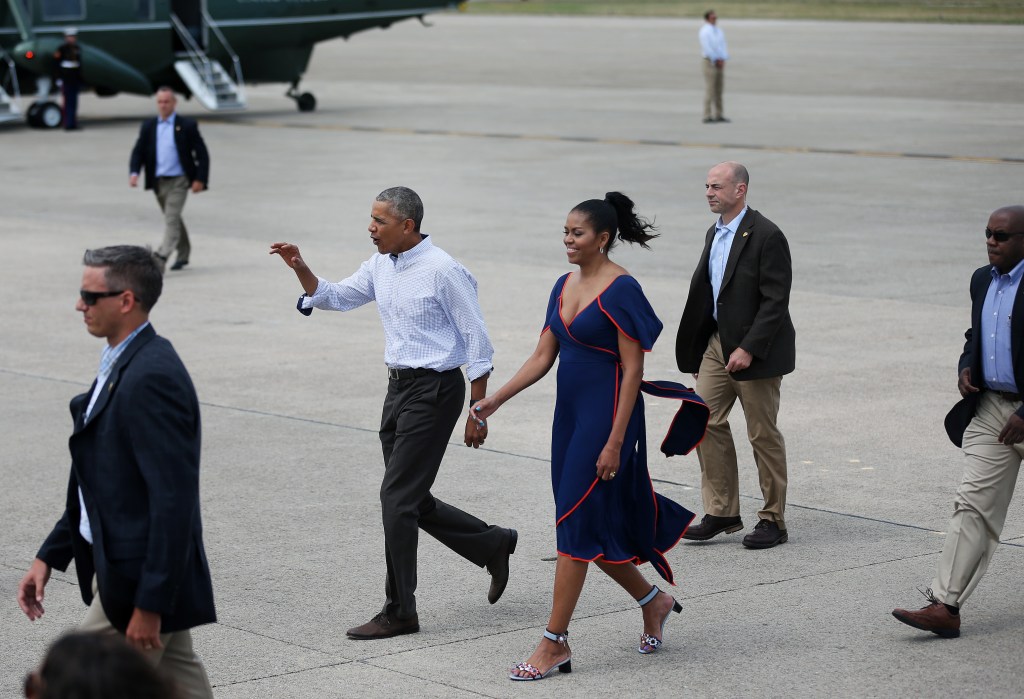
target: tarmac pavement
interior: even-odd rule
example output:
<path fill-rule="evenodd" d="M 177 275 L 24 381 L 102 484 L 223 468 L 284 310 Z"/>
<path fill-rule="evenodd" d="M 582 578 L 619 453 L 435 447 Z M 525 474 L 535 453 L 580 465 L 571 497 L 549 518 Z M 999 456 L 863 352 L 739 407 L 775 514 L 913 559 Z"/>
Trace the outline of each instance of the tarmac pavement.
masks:
<path fill-rule="evenodd" d="M 220 620 L 193 633 L 219 699 L 265 697 L 778 696 L 1021 696 L 1024 685 L 1019 659 L 1024 623 L 1024 513 L 1016 497 L 988 574 L 963 610 L 963 637 L 946 641 L 895 622 L 891 609 L 925 604 L 915 588 L 930 585 L 963 459 L 945 437 L 941 418 L 956 399 L 956 365 L 969 319 L 968 280 L 986 260 L 982 231 L 992 209 L 1021 201 L 1024 182 L 1024 27 L 720 20 L 733 53 L 724 87 L 728 124 L 701 124 L 702 81 L 694 20 L 442 16 L 431 17 L 432 29 L 410 22 L 318 46 L 304 88 L 317 93 L 319 111 L 299 115 L 278 85 L 250 87 L 251 110 L 242 115 L 211 115 L 189 102 L 180 111 L 198 117 L 212 157 L 211 189 L 185 206 L 194 253 L 186 270 L 170 273 L 151 320 L 180 351 L 203 405 L 203 516 Z M 533 350 L 551 284 L 568 269 L 560 239 L 565 214 L 579 201 L 621 189 L 661 226 L 652 252 L 618 248 L 615 256 L 638 278 L 666 327 L 647 363 L 646 377 L 692 381 L 675 370 L 673 344 L 690 277 L 712 218 L 702 197 L 705 171 L 725 159 L 741 160 L 751 171 L 749 202 L 785 230 L 795 259 L 792 310 L 798 334 L 798 370 L 784 380 L 780 421 L 789 453 L 788 544 L 762 552 L 742 548 L 739 533 L 671 550 L 683 612 L 668 621 L 665 647 L 651 657 L 635 653 L 642 622 L 633 601 L 597 571 L 589 578 L 572 624 L 573 673 L 528 686 L 506 680 L 508 666 L 529 656 L 547 621 L 555 554 L 548 451 L 555 381 L 549 376 L 494 415 L 486 450 L 469 451 L 454 436 L 434 494 L 521 534 L 506 595 L 493 607 L 486 603 L 488 576 L 427 537 L 420 538 L 419 634 L 375 642 L 347 640 L 343 631 L 368 619 L 381 607 L 384 570 L 377 494 L 382 466 L 376 432 L 386 383 L 376 309 L 303 317 L 293 310 L 299 284 L 267 247 L 275 241 L 297 242 L 314 272 L 340 280 L 373 253 L 366 230 L 371 199 L 382 188 L 405 183 L 425 199 L 424 230 L 475 274 L 496 353 L 492 389 L 507 380 Z M 84 611 L 72 573 L 56 573 L 47 589 L 45 618 L 29 624 L 15 604 L 17 584 L 62 508 L 67 480 L 68 400 L 92 382 L 102 345 L 86 333 L 74 308 L 83 249 L 117 243 L 158 244 L 163 226 L 151 194 L 127 187 L 127 158 L 141 119 L 155 112 L 148 98 L 85 96 L 80 105 L 82 133 L 40 132 L 13 124 L 0 128 L 0 296 L 0 431 L 0 591 L 0 696 L 11 696 L 53 639 L 79 622 Z M 651 471 L 659 491 L 702 515 L 696 456 L 665 460 L 656 450 L 675 405 L 648 399 Z M 752 527 L 761 498 L 740 410 L 733 421 L 741 462 L 744 522 Z"/>

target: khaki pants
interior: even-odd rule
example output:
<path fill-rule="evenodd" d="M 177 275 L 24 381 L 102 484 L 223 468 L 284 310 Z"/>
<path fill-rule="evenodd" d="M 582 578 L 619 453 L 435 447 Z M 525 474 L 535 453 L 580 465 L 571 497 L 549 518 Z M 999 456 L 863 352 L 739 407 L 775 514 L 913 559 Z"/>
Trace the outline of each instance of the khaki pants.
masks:
<path fill-rule="evenodd" d="M 737 382 L 725 369 L 727 359 L 723 354 L 720 338 L 717 332 L 711 336 L 708 348 L 703 356 L 695 389 L 710 408 L 710 418 L 705 438 L 697 450 L 702 473 L 702 499 L 706 514 L 724 517 L 740 516 L 738 467 L 736 452 L 728 417 L 738 397 L 747 423 L 747 435 L 752 446 L 765 506 L 758 513 L 758 518 L 773 521 L 782 529 L 786 529 L 784 518 L 787 482 L 786 445 L 777 425 L 782 377 Z"/>
<path fill-rule="evenodd" d="M 143 651 L 143 655 L 154 665 L 174 681 L 181 699 L 213 699 L 212 688 L 202 663 L 194 653 L 191 634 L 189 630 L 159 635 L 163 648 Z M 98 592 L 95 576 L 93 582 L 93 600 L 79 628 L 83 632 L 114 634 L 119 632 L 114 628 L 104 612 Z"/>
<path fill-rule="evenodd" d="M 190 255 L 190 243 L 187 230 L 182 218 L 182 213 L 189 190 L 189 185 L 187 177 L 183 176 L 168 178 L 160 178 L 156 179 L 155 194 L 165 218 L 165 230 L 163 239 L 156 253 L 166 261 L 173 251 L 177 253 L 176 261 L 187 262 Z"/>
<path fill-rule="evenodd" d="M 967 462 L 954 502 L 954 513 L 949 523 L 947 535 L 932 587 L 933 594 L 940 602 L 958 607 L 970 596 L 984 574 L 997 547 L 1024 453 L 1024 444 L 1005 445 L 998 442 L 998 436 L 1009 418 L 1021 404 L 1004 399 L 994 392 L 985 392 L 979 399 L 977 410 L 963 437 L 963 449 Z"/>
<path fill-rule="evenodd" d="M 703 70 L 705 82 L 705 92 L 703 114 L 704 119 L 716 118 L 724 116 L 723 107 L 724 67 L 716 67 L 711 59 L 703 58 Z M 711 110 L 714 106 L 714 114 Z"/>

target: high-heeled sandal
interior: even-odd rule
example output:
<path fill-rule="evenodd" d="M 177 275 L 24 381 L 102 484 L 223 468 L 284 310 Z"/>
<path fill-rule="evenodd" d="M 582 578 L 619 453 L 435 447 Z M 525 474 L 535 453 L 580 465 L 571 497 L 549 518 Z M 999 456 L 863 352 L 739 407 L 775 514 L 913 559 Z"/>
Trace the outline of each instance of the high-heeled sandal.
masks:
<path fill-rule="evenodd" d="M 682 610 L 681 604 L 673 598 L 673 606 L 665 615 L 661 624 L 661 638 L 646 633 L 642 633 L 638 651 L 641 654 L 649 654 L 653 653 L 659 649 L 663 643 L 664 635 L 664 628 L 671 612 L 680 613 Z M 652 586 L 651 591 L 644 597 L 637 601 L 641 608 L 655 599 L 661 591 L 657 586 Z"/>
<path fill-rule="evenodd" d="M 546 629 L 542 636 L 564 647 L 565 651 L 569 654 L 567 658 L 555 664 L 543 672 L 530 663 L 522 662 L 513 667 L 508 679 L 515 681 L 531 681 L 544 679 L 555 670 L 564 673 L 572 672 L 571 661 L 571 652 L 567 640 L 568 632 L 556 634 Z M 525 676 L 514 674 L 517 672 L 527 672 Z"/>

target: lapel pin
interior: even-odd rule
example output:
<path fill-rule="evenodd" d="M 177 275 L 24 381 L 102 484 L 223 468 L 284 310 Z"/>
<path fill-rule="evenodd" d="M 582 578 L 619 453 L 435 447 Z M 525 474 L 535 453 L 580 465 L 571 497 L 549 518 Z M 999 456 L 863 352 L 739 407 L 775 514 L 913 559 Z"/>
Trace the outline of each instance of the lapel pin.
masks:
<path fill-rule="evenodd" d="M 748 237 L 749 233 L 749 231 L 744 231 L 742 235 L 743 238 Z"/>

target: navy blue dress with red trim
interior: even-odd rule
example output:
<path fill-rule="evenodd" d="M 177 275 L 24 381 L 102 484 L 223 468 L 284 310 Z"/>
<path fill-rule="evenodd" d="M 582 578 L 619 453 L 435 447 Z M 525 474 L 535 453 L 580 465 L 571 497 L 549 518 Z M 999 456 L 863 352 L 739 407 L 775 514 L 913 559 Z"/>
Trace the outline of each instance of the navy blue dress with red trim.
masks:
<path fill-rule="evenodd" d="M 559 344 L 557 394 L 552 434 L 552 483 L 556 507 L 556 533 L 558 554 L 586 561 L 602 559 L 612 563 L 651 563 L 663 578 L 673 584 L 673 574 L 664 554 L 676 545 L 695 515 L 686 508 L 654 491 L 647 465 L 646 428 L 642 395 L 638 394 L 627 428 L 616 477 L 605 482 L 597 478 L 596 463 L 610 433 L 617 408 L 622 375 L 619 353 L 619 333 L 638 343 L 644 352 L 651 350 L 663 327 L 636 280 L 626 274 L 615 279 L 595 300 L 567 322 L 561 315 L 561 294 L 569 273 L 558 279 L 549 298 L 545 331 L 551 331 Z M 667 453 L 686 453 L 701 441 L 709 413 L 700 398 L 684 386 L 668 382 L 644 382 L 642 391 L 685 401 L 661 449 Z"/>

